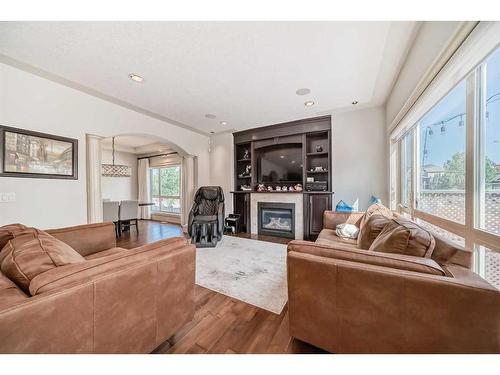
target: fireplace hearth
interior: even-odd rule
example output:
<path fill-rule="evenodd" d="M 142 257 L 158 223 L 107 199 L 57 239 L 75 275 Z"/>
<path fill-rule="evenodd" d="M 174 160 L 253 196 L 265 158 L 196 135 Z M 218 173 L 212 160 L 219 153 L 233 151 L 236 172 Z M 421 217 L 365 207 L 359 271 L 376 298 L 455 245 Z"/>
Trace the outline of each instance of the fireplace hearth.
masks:
<path fill-rule="evenodd" d="M 295 204 L 293 203 L 258 202 L 258 234 L 264 235 L 277 236 L 288 238 L 295 238 Z"/>

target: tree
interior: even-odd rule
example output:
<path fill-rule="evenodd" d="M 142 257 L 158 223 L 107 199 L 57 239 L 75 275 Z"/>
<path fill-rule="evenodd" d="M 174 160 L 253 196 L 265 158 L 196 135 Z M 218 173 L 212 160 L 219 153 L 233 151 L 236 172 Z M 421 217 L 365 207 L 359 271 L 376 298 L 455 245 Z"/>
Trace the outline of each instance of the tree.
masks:
<path fill-rule="evenodd" d="M 444 172 L 437 180 L 437 189 L 450 189 L 465 190 L 465 152 L 458 152 L 453 155 L 451 159 L 445 162 L 443 166 Z"/>
<path fill-rule="evenodd" d="M 450 189 L 465 190 L 465 152 L 457 152 L 452 156 L 451 160 L 446 161 L 443 166 L 445 172 L 436 179 L 436 189 L 444 189 L 442 190 Z M 485 183 L 488 184 L 495 180 L 498 176 L 495 166 L 492 160 L 486 157 L 485 170 Z"/>
<path fill-rule="evenodd" d="M 486 183 L 490 183 L 494 181 L 498 176 L 495 166 L 495 163 L 494 165 L 493 161 L 486 157 L 485 176 L 485 181 Z"/>

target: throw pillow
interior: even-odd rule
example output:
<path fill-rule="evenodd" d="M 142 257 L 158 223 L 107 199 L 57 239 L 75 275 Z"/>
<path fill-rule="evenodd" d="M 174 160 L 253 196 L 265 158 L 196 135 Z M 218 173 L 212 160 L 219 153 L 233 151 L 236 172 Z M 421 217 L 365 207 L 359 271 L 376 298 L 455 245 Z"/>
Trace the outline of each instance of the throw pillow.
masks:
<path fill-rule="evenodd" d="M 53 268 L 75 263 L 85 262 L 84 258 L 72 248 L 68 245 L 45 232 L 32 228 L 28 228 L 19 233 L 7 243 L 2 252 L 4 254 L 3 259 L 0 265 L 1 271 L 24 291 L 29 295 L 29 284 L 34 277 Z"/>
<path fill-rule="evenodd" d="M 361 228 L 358 235 L 358 247 L 365 250 L 368 250 L 376 238 L 377 238 L 384 228 L 391 220 L 385 216 L 378 214 L 374 214 L 369 217 Z"/>
<path fill-rule="evenodd" d="M 359 230 L 354 224 L 344 223 L 336 226 L 336 233 L 338 237 L 345 238 L 356 239 L 358 236 Z"/>
<path fill-rule="evenodd" d="M 381 252 L 392 253 L 421 257 L 430 258 L 435 246 L 435 240 L 431 233 L 411 221 L 402 219 L 392 219 L 384 228 L 379 235 L 371 245 L 369 250 Z"/>
<path fill-rule="evenodd" d="M 1 226 L 0 229 L 0 251 L 6 245 L 8 241 L 14 238 L 15 234 L 27 228 L 25 226 L 21 224 L 8 224 L 10 225 Z"/>

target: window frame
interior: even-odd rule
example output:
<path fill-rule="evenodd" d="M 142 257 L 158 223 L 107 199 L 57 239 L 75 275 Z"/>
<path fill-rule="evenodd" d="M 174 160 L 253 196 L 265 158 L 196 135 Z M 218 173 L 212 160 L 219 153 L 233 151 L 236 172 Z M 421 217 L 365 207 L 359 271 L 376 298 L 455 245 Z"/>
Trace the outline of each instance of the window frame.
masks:
<path fill-rule="evenodd" d="M 182 184 L 182 169 L 180 164 L 172 164 L 172 165 L 153 167 L 149 167 L 150 191 L 151 198 L 158 198 L 159 204 L 159 210 L 153 205 L 151 209 L 152 213 L 157 214 L 162 214 L 174 216 L 179 216 L 182 214 L 179 212 L 165 211 L 161 209 L 161 199 L 178 199 L 181 206 L 182 206 L 181 194 Z M 179 196 L 169 195 L 161 195 L 161 170 L 169 168 L 179 168 Z M 158 194 L 154 196 L 153 192 L 152 175 L 153 170 L 158 170 Z"/>

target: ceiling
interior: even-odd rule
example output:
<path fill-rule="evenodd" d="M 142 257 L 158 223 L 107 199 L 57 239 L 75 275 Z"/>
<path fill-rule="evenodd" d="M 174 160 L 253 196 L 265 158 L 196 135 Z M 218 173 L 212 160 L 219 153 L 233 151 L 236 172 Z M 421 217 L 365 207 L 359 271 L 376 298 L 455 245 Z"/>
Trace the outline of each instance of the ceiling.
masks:
<path fill-rule="evenodd" d="M 115 98 L 118 104 L 127 103 L 172 122 L 206 134 L 245 129 L 351 109 L 353 101 L 359 101 L 358 107 L 384 104 L 418 27 L 418 22 L 0 22 L 0 54 L 45 73 L 56 76 L 103 94 L 112 102 Z M 144 82 L 136 83 L 128 78 L 129 73 L 136 73 L 144 77 Z M 311 94 L 301 96 L 294 93 L 301 88 L 310 88 Z M 303 106 L 308 99 L 316 103 L 310 107 Z M 215 114 L 215 119 L 207 119 L 204 114 Z"/>
<path fill-rule="evenodd" d="M 155 153 L 164 153 L 173 152 L 171 145 L 164 142 L 160 142 L 158 139 L 150 137 L 133 135 L 121 135 L 115 137 L 115 150 L 118 151 L 131 153 L 141 155 Z M 106 138 L 102 140 L 102 146 L 104 150 L 112 150 L 112 138 Z"/>

